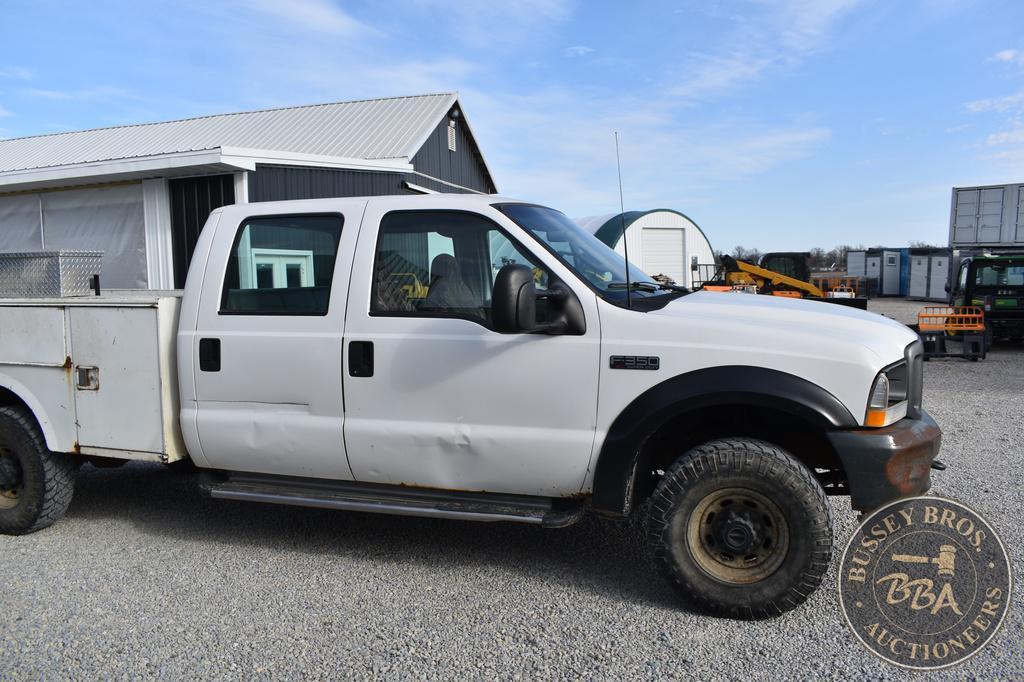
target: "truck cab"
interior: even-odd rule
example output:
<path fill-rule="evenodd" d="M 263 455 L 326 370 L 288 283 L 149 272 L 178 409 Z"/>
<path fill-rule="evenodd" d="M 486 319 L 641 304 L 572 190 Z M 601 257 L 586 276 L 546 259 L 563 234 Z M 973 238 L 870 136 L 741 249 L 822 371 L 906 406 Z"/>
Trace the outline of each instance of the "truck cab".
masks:
<path fill-rule="evenodd" d="M 639 520 L 658 568 L 683 597 L 711 611 L 742 618 L 776 614 L 799 605 L 825 575 L 834 543 L 826 495 L 849 495 L 853 509 L 865 511 L 928 489 L 941 431 L 922 406 L 923 368 L 920 343 L 910 329 L 875 314 L 814 301 L 695 292 L 657 283 L 555 209 L 493 196 L 433 195 L 315 200 L 234 205 L 214 210 L 202 231 L 181 297 L 160 296 L 154 319 L 175 320 L 176 332 L 154 331 L 159 357 L 127 374 L 119 364 L 93 360 L 77 344 L 110 345 L 102 324 L 65 339 L 66 370 L 47 360 L 35 373 L 0 356 L 0 500 L 0 531 L 31 532 L 52 523 L 66 507 L 74 471 L 83 458 L 189 460 L 201 470 L 200 485 L 215 498 L 397 514 L 566 526 L 588 513 Z M 103 448 L 84 448 L 72 435 L 82 426 L 77 404 L 91 404 L 90 419 L 100 419 L 104 389 L 151 384 L 163 407 L 134 419 L 168 435 L 141 450 L 116 448 L 117 426 Z M 0 322 L 24 318 L 26 308 L 85 318 L 106 304 L 65 299 L 36 303 L 0 300 Z M 48 393 L 33 392 L 44 375 Z M 25 328 L 24 344 L 40 342 Z"/>
<path fill-rule="evenodd" d="M 1024 338 L 1024 252 L 997 254 L 980 254 L 966 257 L 961 260 L 950 293 L 950 304 L 956 306 L 977 306 L 983 308 L 987 327 L 986 334 L 989 338 Z"/>

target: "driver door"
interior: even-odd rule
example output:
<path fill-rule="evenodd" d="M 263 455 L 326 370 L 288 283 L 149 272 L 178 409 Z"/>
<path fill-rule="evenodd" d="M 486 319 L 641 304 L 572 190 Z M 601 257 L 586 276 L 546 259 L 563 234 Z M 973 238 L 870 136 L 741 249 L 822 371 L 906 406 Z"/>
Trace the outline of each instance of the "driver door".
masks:
<path fill-rule="evenodd" d="M 588 327 L 583 335 L 498 334 L 490 324 L 491 293 L 497 269 L 512 262 L 531 265 L 541 289 L 552 273 L 512 235 L 519 229 L 502 223 L 504 217 L 452 211 L 388 211 L 386 201 L 368 205 L 354 263 L 346 322 L 345 441 L 355 480 L 436 488 L 558 496 L 572 495 L 582 488 L 594 445 L 599 365 L 599 327 L 594 295 L 576 286 Z M 394 286 L 396 273 L 412 273 L 427 292 Z"/>

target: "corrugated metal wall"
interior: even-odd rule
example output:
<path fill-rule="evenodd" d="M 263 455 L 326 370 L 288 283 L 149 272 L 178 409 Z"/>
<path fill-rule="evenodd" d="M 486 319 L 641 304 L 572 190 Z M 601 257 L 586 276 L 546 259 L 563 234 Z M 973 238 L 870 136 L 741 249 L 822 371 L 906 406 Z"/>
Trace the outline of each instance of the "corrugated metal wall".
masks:
<path fill-rule="evenodd" d="M 249 173 L 249 200 L 254 202 L 356 196 L 373 196 L 410 193 L 403 186 L 405 174 L 380 172 L 370 172 L 336 169 L 265 165 L 260 164 L 254 172 Z"/>
<path fill-rule="evenodd" d="M 418 175 L 411 174 L 303 167 L 266 165 L 259 164 L 255 172 L 249 172 L 249 198 L 251 202 L 358 196 L 376 196 L 414 193 L 404 187 L 406 181 L 441 193 L 460 193 L 461 190 Z"/>
<path fill-rule="evenodd" d="M 449 182 L 485 193 L 495 193 L 496 189 L 485 173 L 482 158 L 477 147 L 466 131 L 466 126 L 457 120 L 455 128 L 456 140 L 456 151 L 450 151 L 448 144 L 448 117 L 445 117 L 413 158 L 412 162 L 416 171 Z M 421 185 L 419 180 L 410 180 Z"/>
<path fill-rule="evenodd" d="M 222 206 L 234 203 L 234 176 L 229 174 L 180 179 L 173 179 L 169 182 L 175 287 L 180 288 L 184 286 L 188 268 L 199 235 L 211 211 Z"/>

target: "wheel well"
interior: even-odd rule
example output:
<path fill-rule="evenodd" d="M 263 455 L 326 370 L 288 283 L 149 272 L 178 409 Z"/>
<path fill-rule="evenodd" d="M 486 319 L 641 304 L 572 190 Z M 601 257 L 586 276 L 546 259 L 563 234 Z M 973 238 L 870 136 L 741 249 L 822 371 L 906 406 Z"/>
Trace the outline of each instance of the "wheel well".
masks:
<path fill-rule="evenodd" d="M 828 440 L 824 430 L 786 411 L 751 405 L 716 405 L 686 412 L 671 419 L 654 432 L 643 444 L 639 452 L 633 489 L 634 503 L 650 496 L 662 474 L 674 461 L 692 448 L 715 438 L 732 437 L 756 438 L 770 442 L 786 450 L 810 469 L 828 493 L 832 495 L 848 494 L 845 472 L 840 459 Z"/>
<path fill-rule="evenodd" d="M 21 399 L 18 395 L 6 388 L 0 386 L 0 407 L 18 406 L 23 408 L 31 414 L 31 410 L 25 401 Z"/>

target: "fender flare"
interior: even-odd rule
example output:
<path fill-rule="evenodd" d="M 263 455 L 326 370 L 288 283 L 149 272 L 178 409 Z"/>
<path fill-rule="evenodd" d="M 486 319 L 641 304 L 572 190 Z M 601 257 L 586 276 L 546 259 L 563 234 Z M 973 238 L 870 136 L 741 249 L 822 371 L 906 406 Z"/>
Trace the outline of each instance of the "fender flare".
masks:
<path fill-rule="evenodd" d="M 592 505 L 596 512 L 619 516 L 628 515 L 632 504 L 634 482 L 640 463 L 641 448 L 647 438 L 671 420 L 693 410 L 719 405 L 736 405 L 759 406 L 788 413 L 824 431 L 857 427 L 857 421 L 843 403 L 830 392 L 800 377 L 768 368 L 736 365 L 705 368 L 675 376 L 652 387 L 633 400 L 614 420 L 605 438 L 597 460 L 593 484 Z"/>
<path fill-rule="evenodd" d="M 0 389 L 5 389 L 23 402 L 28 407 L 39 426 L 48 449 L 54 451 L 59 451 L 60 446 L 55 426 L 45 409 L 42 403 L 26 385 L 5 374 L 0 374 Z"/>

